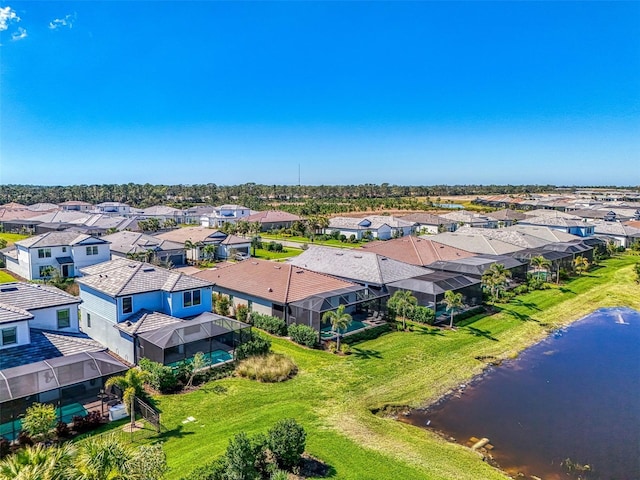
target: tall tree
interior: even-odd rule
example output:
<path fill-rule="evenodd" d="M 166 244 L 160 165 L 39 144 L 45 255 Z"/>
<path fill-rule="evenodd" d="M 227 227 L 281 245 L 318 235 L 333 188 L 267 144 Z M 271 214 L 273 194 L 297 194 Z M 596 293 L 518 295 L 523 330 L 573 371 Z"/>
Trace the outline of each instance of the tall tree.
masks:
<path fill-rule="evenodd" d="M 416 297 L 408 290 L 397 290 L 388 301 L 388 306 L 391 307 L 394 312 L 401 315 L 403 330 L 406 330 L 406 320 L 413 311 L 417 304 L 418 303 Z"/>
<path fill-rule="evenodd" d="M 545 271 L 547 277 L 551 270 L 551 262 L 543 257 L 541 254 L 530 259 L 530 266 L 534 268 L 534 271 L 539 272 L 540 270 Z"/>
<path fill-rule="evenodd" d="M 136 396 L 141 397 L 145 397 L 144 389 L 144 385 L 149 379 L 150 374 L 146 371 L 141 370 L 138 366 L 127 371 L 124 376 L 117 376 L 109 378 L 105 383 L 105 388 L 108 389 L 115 385 L 123 391 L 123 402 L 131 418 L 131 426 L 134 427 L 135 423 L 134 401 Z"/>
<path fill-rule="evenodd" d="M 340 347 L 341 330 L 346 330 L 351 323 L 352 319 L 351 315 L 345 311 L 345 305 L 341 304 L 336 310 L 328 311 L 324 313 L 322 319 L 330 323 L 331 325 L 333 334 L 336 336 L 337 342 L 337 348 L 339 351 Z"/>
<path fill-rule="evenodd" d="M 500 295 L 506 288 L 508 284 L 508 280 L 511 276 L 511 272 L 505 268 L 504 264 L 498 263 L 493 263 L 491 267 L 484 272 L 482 276 L 482 282 L 485 288 L 489 289 L 492 299 L 499 300 Z"/>
<path fill-rule="evenodd" d="M 463 297 L 461 293 L 457 293 L 450 290 L 445 292 L 444 301 L 446 308 L 450 313 L 450 328 L 454 327 L 453 326 L 454 314 L 456 310 L 458 310 L 463 307 Z"/>
<path fill-rule="evenodd" d="M 573 261 L 573 265 L 575 270 L 578 275 L 581 275 L 588 270 L 590 264 L 587 258 L 582 256 L 577 256 Z"/>

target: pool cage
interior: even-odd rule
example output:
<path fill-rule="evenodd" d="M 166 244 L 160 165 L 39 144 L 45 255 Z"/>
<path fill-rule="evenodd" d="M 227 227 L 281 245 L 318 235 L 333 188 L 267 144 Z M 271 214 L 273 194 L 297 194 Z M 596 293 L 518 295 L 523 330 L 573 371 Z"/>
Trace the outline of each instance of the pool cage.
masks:
<path fill-rule="evenodd" d="M 236 347 L 251 339 L 251 326 L 236 320 L 207 312 L 191 320 L 165 326 L 157 330 L 141 333 L 137 337 L 137 359 L 145 358 L 165 365 L 174 366 L 183 361 L 188 361 L 193 358 L 196 353 L 202 352 L 212 365 L 225 362 L 234 359 L 234 354 Z"/>
<path fill-rule="evenodd" d="M 82 416 L 93 410 L 104 412 L 104 406 L 101 397 L 105 380 L 111 376 L 125 372 L 129 367 L 120 362 L 105 351 L 85 352 L 55 358 L 6 369 L 0 371 L 0 436 L 14 441 L 21 428 L 20 418 L 33 403 L 47 403 L 55 406 L 59 421 L 69 423 L 75 415 Z"/>
<path fill-rule="evenodd" d="M 323 326 L 322 317 L 325 312 L 335 310 L 340 305 L 345 305 L 348 313 L 364 318 L 371 317 L 382 318 L 382 313 L 386 308 L 386 300 L 389 294 L 384 290 L 356 285 L 308 297 L 302 300 L 289 303 L 287 323 L 291 324 L 295 323 L 309 326 L 320 332 Z"/>

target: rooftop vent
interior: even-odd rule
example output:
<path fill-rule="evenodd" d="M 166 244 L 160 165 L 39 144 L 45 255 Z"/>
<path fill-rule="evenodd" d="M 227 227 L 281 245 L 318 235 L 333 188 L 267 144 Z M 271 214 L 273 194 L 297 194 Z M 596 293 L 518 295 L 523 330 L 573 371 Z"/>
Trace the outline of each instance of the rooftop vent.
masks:
<path fill-rule="evenodd" d="M 269 292 L 273 292 L 273 290 L 270 286 L 267 290 Z"/>
<path fill-rule="evenodd" d="M 281 269 L 281 266 L 277 265 L 275 265 L 274 268 L 277 269 Z"/>
<path fill-rule="evenodd" d="M 156 270 L 152 267 L 147 267 L 143 269 L 143 272 L 152 272 Z"/>
<path fill-rule="evenodd" d="M 15 287 L 11 286 L 13 287 L 9 287 L 1 288 L 0 291 L 2 292 L 6 292 L 17 291 L 18 289 L 19 288 Z"/>

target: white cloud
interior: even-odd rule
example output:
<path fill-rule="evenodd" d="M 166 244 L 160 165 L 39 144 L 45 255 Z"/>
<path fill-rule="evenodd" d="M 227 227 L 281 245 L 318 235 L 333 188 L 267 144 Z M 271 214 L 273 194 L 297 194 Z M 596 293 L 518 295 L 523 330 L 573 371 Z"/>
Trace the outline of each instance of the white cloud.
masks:
<path fill-rule="evenodd" d="M 14 41 L 23 39 L 27 37 L 28 35 L 26 29 L 22 28 L 23 27 L 18 27 L 17 31 L 15 32 L 11 35 L 11 39 Z"/>
<path fill-rule="evenodd" d="M 64 18 L 56 19 L 52 20 L 49 24 L 49 29 L 54 30 L 59 28 L 64 27 L 72 28 L 74 22 L 76 18 L 76 14 L 74 13 L 65 16 Z"/>
<path fill-rule="evenodd" d="M 4 31 L 8 29 L 10 23 L 15 22 L 20 22 L 20 17 L 16 13 L 9 5 L 5 7 L 0 7 L 0 31 Z"/>

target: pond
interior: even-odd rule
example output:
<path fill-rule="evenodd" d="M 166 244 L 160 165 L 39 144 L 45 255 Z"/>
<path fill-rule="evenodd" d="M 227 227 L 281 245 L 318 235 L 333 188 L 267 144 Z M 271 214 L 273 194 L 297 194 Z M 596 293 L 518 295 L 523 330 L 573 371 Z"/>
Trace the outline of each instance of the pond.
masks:
<path fill-rule="evenodd" d="M 594 480 L 625 480 L 640 479 L 640 312 L 622 308 L 598 310 L 522 353 L 519 358 L 492 368 L 483 376 L 427 410 L 415 410 L 399 419 L 412 424 L 438 431 L 462 444 L 468 444 L 471 438 L 488 438 L 493 449 L 487 451 L 503 469 L 514 476 L 521 472 L 528 478 L 535 476 L 548 480 L 575 478 Z"/>

